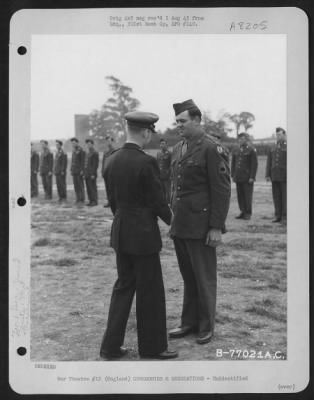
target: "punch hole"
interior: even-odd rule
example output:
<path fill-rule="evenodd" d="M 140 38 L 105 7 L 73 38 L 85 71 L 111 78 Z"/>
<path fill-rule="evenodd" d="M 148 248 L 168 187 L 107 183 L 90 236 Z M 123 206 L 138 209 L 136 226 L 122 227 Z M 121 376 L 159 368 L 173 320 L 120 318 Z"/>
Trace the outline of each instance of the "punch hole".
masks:
<path fill-rule="evenodd" d="M 26 348 L 24 347 L 20 347 L 17 349 L 17 353 L 21 356 L 24 356 L 27 352 Z"/>
<path fill-rule="evenodd" d="M 25 46 L 19 46 L 17 50 L 18 54 L 22 55 L 26 54 L 27 50 Z"/>
<path fill-rule="evenodd" d="M 20 206 L 24 206 L 26 203 L 26 199 L 23 197 L 19 197 L 17 200 L 17 204 Z"/>

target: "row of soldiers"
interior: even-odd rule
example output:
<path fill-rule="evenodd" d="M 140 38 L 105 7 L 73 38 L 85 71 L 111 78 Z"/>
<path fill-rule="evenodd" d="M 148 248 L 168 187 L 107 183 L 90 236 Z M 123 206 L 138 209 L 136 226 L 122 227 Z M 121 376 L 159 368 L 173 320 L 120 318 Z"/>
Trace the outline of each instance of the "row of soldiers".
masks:
<path fill-rule="evenodd" d="M 252 205 L 254 184 L 258 166 L 258 161 L 256 149 L 252 144 L 247 133 L 241 132 L 238 137 L 239 146 L 232 152 L 231 165 L 231 177 L 236 184 L 237 196 L 240 214 L 235 218 L 249 220 L 252 215 Z M 32 197 L 38 196 L 38 187 L 37 174 L 40 173 L 46 199 L 52 199 L 52 176 L 55 175 L 57 189 L 59 197 L 59 202 L 65 201 L 67 196 L 66 185 L 67 155 L 63 150 L 63 144 L 61 140 L 56 140 L 56 150 L 55 158 L 49 149 L 47 141 L 41 140 L 42 152 L 40 157 L 31 145 L 31 193 Z M 84 180 L 89 201 L 88 206 L 94 206 L 98 204 L 98 196 L 96 180 L 99 163 L 99 155 L 94 146 L 94 141 L 90 138 L 86 139 L 87 151 L 83 150 L 77 138 L 71 138 L 73 150 L 71 164 L 71 169 L 77 204 L 83 204 L 85 199 Z M 277 127 L 276 132 L 277 144 L 270 149 L 267 158 L 265 175 L 267 181 L 271 181 L 275 215 L 273 222 L 285 221 L 287 208 L 286 195 L 287 142 L 286 133 L 283 128 Z M 170 202 L 171 184 L 171 154 L 165 139 L 160 139 L 160 150 L 157 154 L 157 159 L 160 171 L 160 177 L 163 189 L 168 203 Z M 102 160 L 101 173 L 103 178 L 105 161 L 114 150 L 111 137 L 106 137 L 107 149 L 104 153 Z"/>
<path fill-rule="evenodd" d="M 237 197 L 240 213 L 236 218 L 239 219 L 250 220 L 252 213 L 252 205 L 254 184 L 256 177 L 258 166 L 258 161 L 256 149 L 252 144 L 247 133 L 243 132 L 238 135 L 238 146 L 232 151 L 231 166 L 231 176 L 236 185 Z M 275 213 L 274 223 L 285 221 L 287 210 L 286 194 L 287 166 L 287 142 L 286 131 L 279 126 L 276 130 L 276 145 L 270 148 L 267 158 L 265 176 L 267 181 L 272 181 L 272 190 Z M 160 144 L 161 150 L 157 155 L 161 178 L 162 185 L 168 201 L 170 201 L 171 183 L 170 171 L 171 169 L 171 154 L 167 147 L 166 141 L 161 139 Z M 226 148 L 223 152 L 227 152 Z"/>
<path fill-rule="evenodd" d="M 66 153 L 63 149 L 63 142 L 56 139 L 56 151 L 55 155 L 50 151 L 47 140 L 41 140 L 42 151 L 40 155 L 35 151 L 33 143 L 31 146 L 31 197 L 38 197 L 38 173 L 40 174 L 45 195 L 45 199 L 52 199 L 52 183 L 53 175 L 55 175 L 57 190 L 60 203 L 66 201 L 67 197 L 66 179 L 68 163 L 68 158 Z M 86 147 L 86 151 L 81 147 L 77 138 L 72 138 L 71 141 L 72 146 L 71 171 L 76 197 L 76 204 L 80 205 L 84 204 L 85 198 L 85 185 L 89 202 L 86 205 L 95 207 L 98 203 L 97 178 L 97 173 L 99 165 L 99 154 L 95 149 L 93 139 L 89 138 L 85 139 Z M 107 149 L 103 154 L 101 173 L 103 175 L 105 160 L 114 150 L 112 142 L 112 138 L 108 136 L 106 139 L 107 143 Z"/>

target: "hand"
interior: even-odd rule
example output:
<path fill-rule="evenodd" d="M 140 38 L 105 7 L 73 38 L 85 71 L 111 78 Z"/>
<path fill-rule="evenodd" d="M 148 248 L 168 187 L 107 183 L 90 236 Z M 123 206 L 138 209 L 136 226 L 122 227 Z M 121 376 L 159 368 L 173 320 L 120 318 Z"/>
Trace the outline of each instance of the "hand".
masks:
<path fill-rule="evenodd" d="M 95 179 L 95 176 L 91 176 L 91 179 Z"/>
<path fill-rule="evenodd" d="M 250 184 L 253 184 L 254 182 L 254 178 L 250 178 L 249 181 Z"/>
<path fill-rule="evenodd" d="M 51 170 L 50 172 L 49 170 L 48 175 L 51 176 L 52 174 Z"/>
<path fill-rule="evenodd" d="M 64 175 L 64 172 L 61 172 L 61 175 Z"/>
<path fill-rule="evenodd" d="M 213 228 L 209 230 L 207 234 L 205 244 L 211 247 L 217 247 L 221 242 L 221 231 L 222 230 Z"/>
<path fill-rule="evenodd" d="M 270 182 L 271 181 L 270 177 L 266 177 L 266 182 Z"/>
<path fill-rule="evenodd" d="M 84 175 L 83 171 L 80 171 L 80 175 L 83 176 Z"/>

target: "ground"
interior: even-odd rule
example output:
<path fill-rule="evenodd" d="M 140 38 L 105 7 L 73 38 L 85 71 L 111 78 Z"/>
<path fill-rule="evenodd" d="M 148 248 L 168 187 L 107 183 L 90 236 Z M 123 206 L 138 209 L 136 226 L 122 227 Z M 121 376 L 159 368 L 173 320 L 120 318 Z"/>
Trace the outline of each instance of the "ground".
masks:
<path fill-rule="evenodd" d="M 31 301 L 31 359 L 50 361 L 98 360 L 100 343 L 106 324 L 109 303 L 112 287 L 116 277 L 115 255 L 109 244 L 109 235 L 112 216 L 110 210 L 101 206 L 77 208 L 73 206 L 74 196 L 71 185 L 68 192 L 68 204 L 59 206 L 56 199 L 45 202 L 41 191 L 39 199 L 32 202 Z M 286 335 L 286 225 L 272 223 L 273 211 L 270 185 L 265 183 L 261 171 L 254 189 L 253 218 L 249 221 L 238 220 L 234 218 L 238 213 L 235 188 L 233 184 L 231 206 L 227 221 L 228 232 L 223 236 L 223 243 L 218 249 L 218 294 L 215 338 L 207 345 L 197 345 L 193 334 L 183 339 L 169 340 L 170 347 L 179 350 L 179 360 L 220 360 L 261 358 L 277 352 L 284 358 L 287 350 Z M 160 221 L 163 243 L 161 258 L 166 294 L 168 330 L 179 325 L 182 302 L 183 286 L 172 242 L 167 235 L 168 227 Z M 133 306 L 128 324 L 125 345 L 131 350 L 125 360 L 138 360 L 137 347 L 135 311 Z M 99 180 L 99 198 L 104 199 L 103 183 Z M 250 352 L 222 354 L 220 350 L 227 352 L 231 349 Z M 265 164 L 263 159 L 260 166 Z"/>

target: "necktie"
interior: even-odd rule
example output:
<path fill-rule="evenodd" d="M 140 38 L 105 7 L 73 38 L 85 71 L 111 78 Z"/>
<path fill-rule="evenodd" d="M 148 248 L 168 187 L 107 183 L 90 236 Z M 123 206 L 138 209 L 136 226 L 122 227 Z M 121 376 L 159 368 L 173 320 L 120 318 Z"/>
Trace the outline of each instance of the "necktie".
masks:
<path fill-rule="evenodd" d="M 187 150 L 187 141 L 184 141 L 181 148 L 181 157 L 183 157 Z"/>

